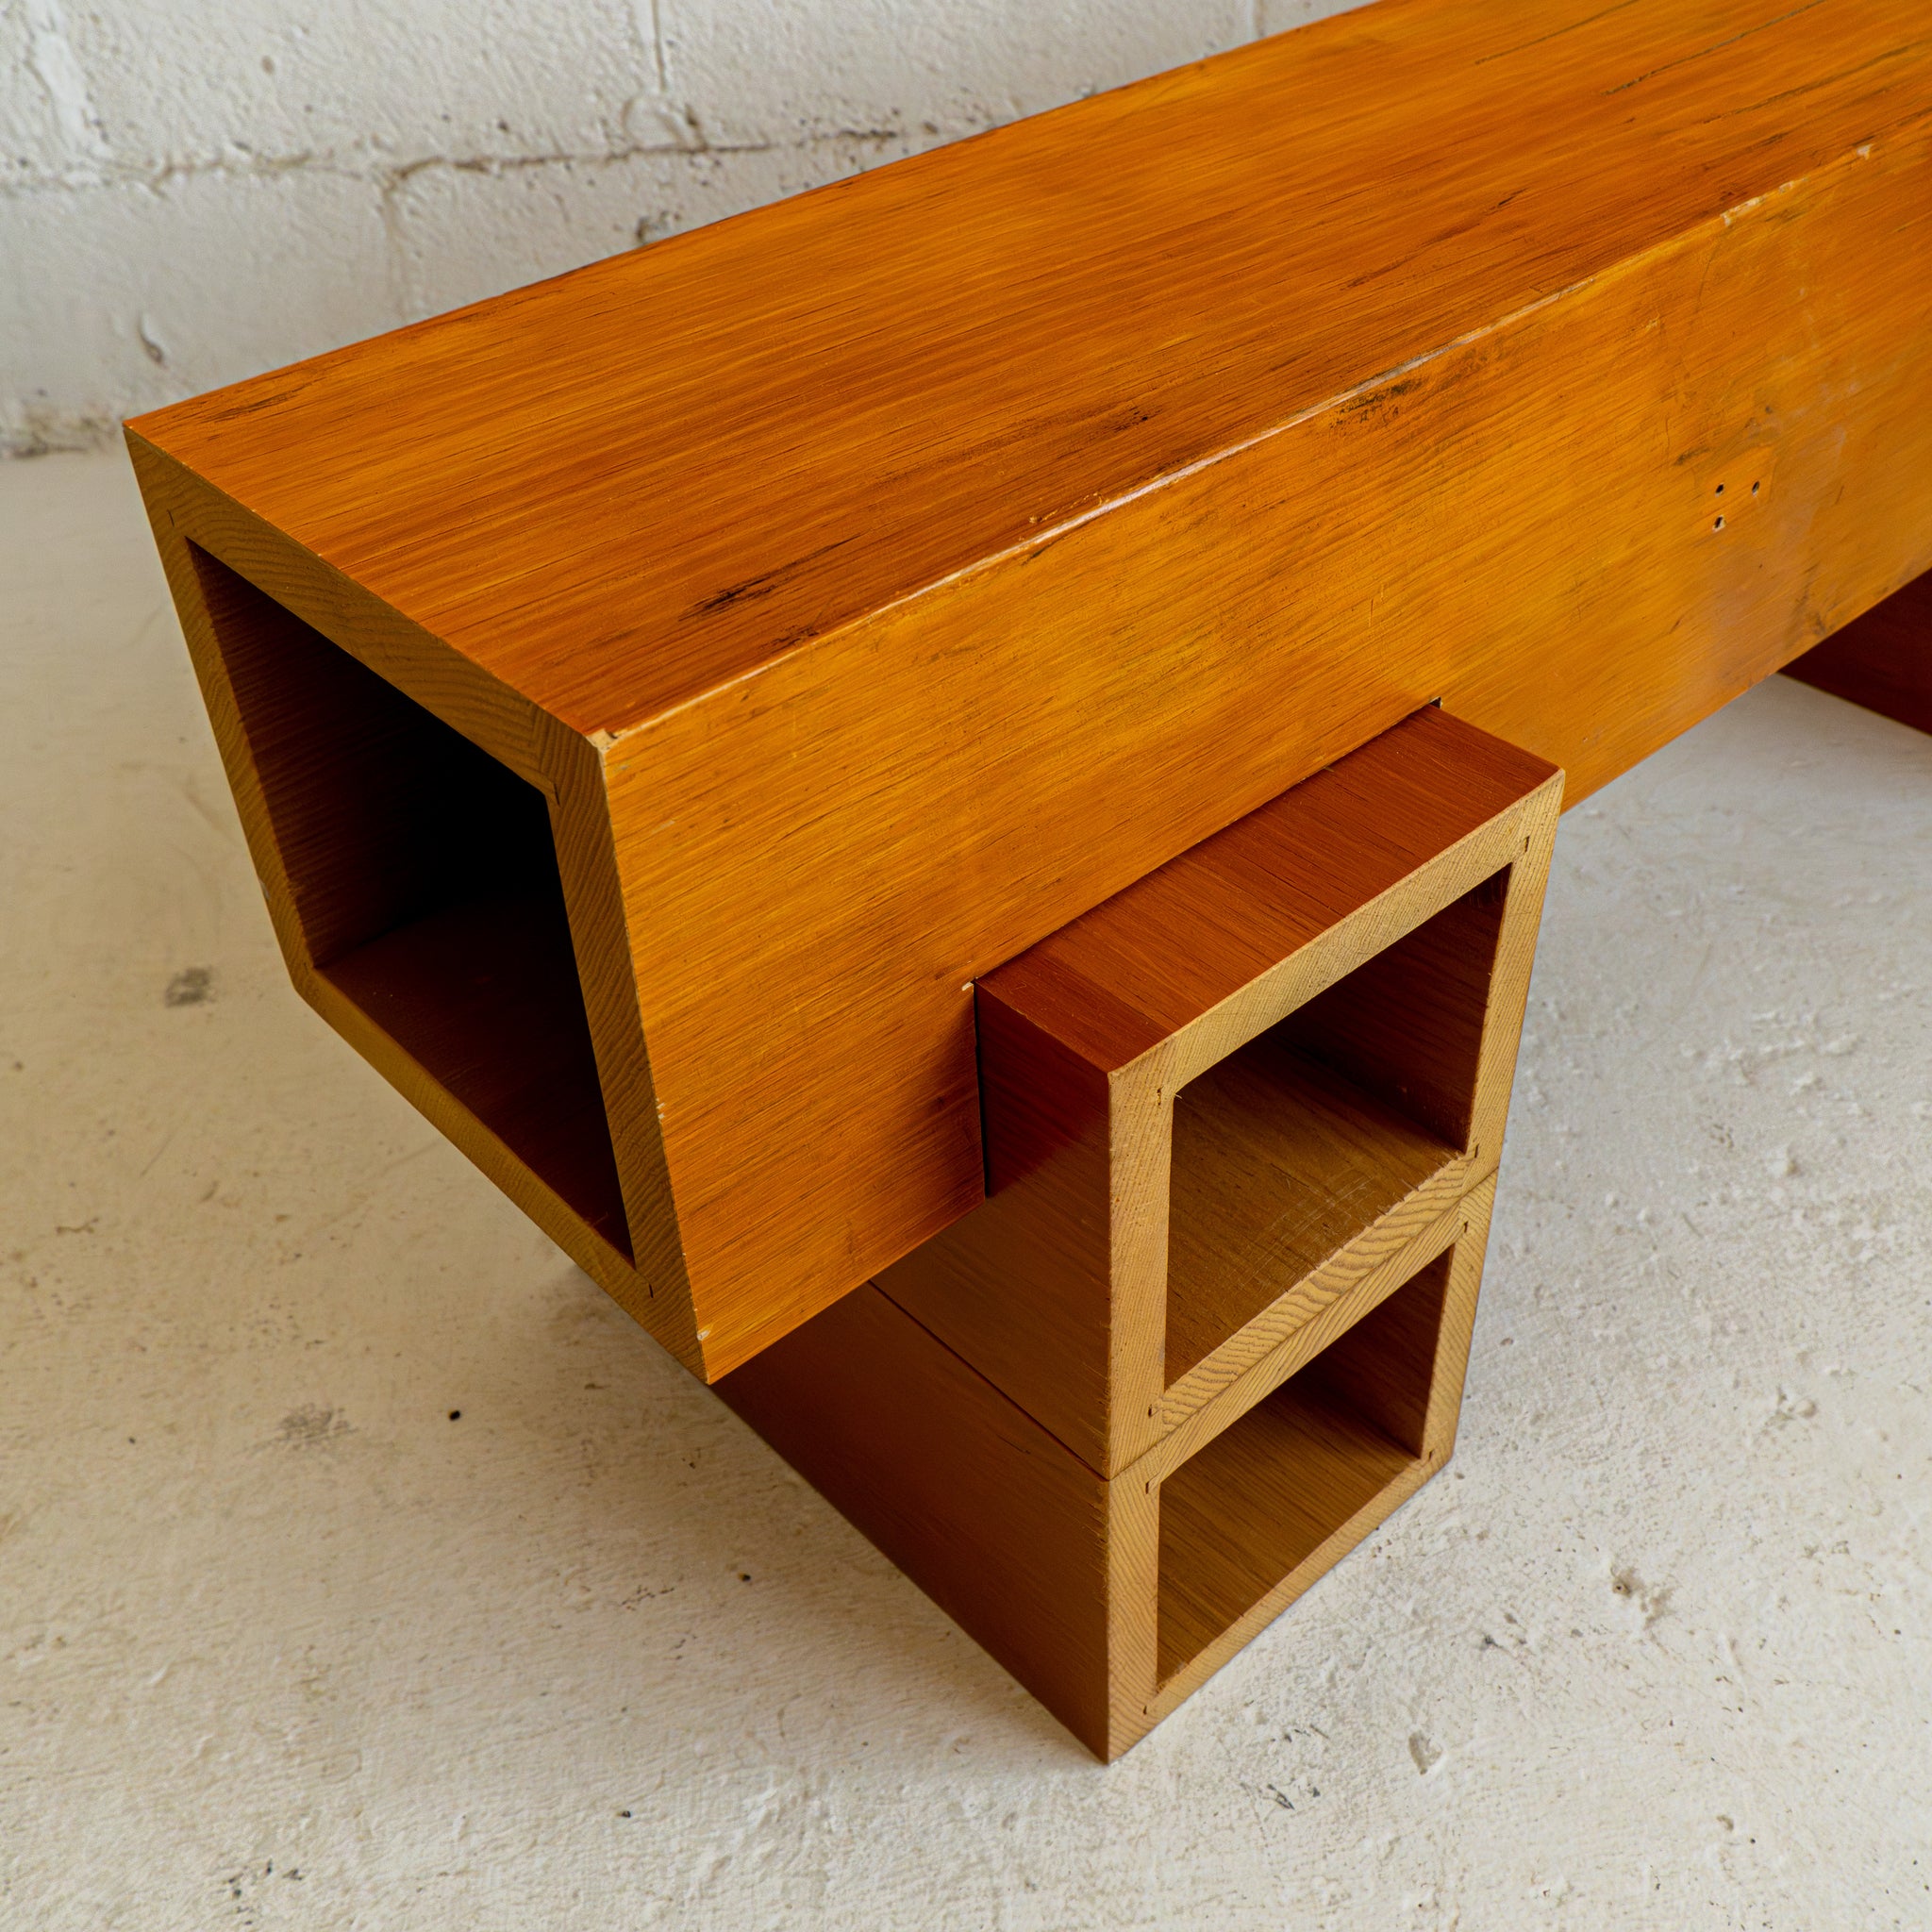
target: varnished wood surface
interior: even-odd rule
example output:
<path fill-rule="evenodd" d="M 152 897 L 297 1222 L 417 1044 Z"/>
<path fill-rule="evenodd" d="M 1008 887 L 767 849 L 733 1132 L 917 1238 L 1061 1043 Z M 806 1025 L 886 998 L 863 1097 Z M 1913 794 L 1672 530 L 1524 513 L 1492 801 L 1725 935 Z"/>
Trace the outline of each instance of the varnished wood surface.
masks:
<path fill-rule="evenodd" d="M 1158 1687 L 1145 1707 L 1148 1724 L 1159 1721 L 1448 1461 L 1454 1447 L 1487 1233 L 1488 1205 L 1477 1206 L 1478 1225 L 1345 1331 L 1307 1365 L 1161 1480 Z"/>
<path fill-rule="evenodd" d="M 603 1287 L 628 1305 L 641 1276 L 608 1188 L 608 1163 L 640 1160 L 640 1136 L 609 1136 L 594 1109 L 596 1090 L 623 1092 L 603 1062 L 584 1080 L 586 1008 L 607 1009 L 611 974 L 579 954 L 572 985 L 567 954 L 588 930 L 584 864 L 572 841 L 543 835 L 546 800 L 179 534 L 163 510 L 154 517 L 160 553 L 278 941 L 297 991 Z M 532 893 L 547 935 L 487 925 L 464 946 L 460 978 L 423 985 L 406 933 L 424 917 L 463 916 L 462 893 Z M 388 938 L 395 955 L 386 991 L 402 999 L 379 1022 L 330 974 Z M 549 1009 L 533 1017 L 510 1013 L 488 988 L 491 953 Z M 487 1056 L 439 1010 L 449 1003 L 489 1026 L 528 1026 Z M 698 1357 L 673 1306 L 658 1305 L 654 1327 L 669 1348 L 695 1366 Z M 630 1220 L 662 1248 L 664 1225 L 647 1213 Z M 567 797 L 582 775 L 567 758 L 557 762 Z M 626 1190 L 648 1206 L 664 1190 Z M 452 838 L 470 846 L 468 859 L 448 850 Z"/>
<path fill-rule="evenodd" d="M 702 1374 L 716 1374 L 966 1211 L 979 1196 L 970 985 L 1080 913 L 1433 698 L 1566 768 L 1580 797 L 1932 564 L 1932 44 L 1918 0 L 1384 1 L 1379 5 L 141 420 L 130 434 L 162 544 L 191 537 L 549 792 L 585 874 L 565 874 L 632 975 L 590 1002 L 640 1274 L 623 1297 Z"/>
<path fill-rule="evenodd" d="M 1918 0 L 1632 0 L 1625 5 L 1384 2 L 143 418 L 139 431 L 577 730 L 620 733 L 787 650 L 993 557 L 1039 545 L 1074 519 L 1578 286 L 1648 247 L 1829 166 L 1925 113 L 1932 48 Z"/>
<path fill-rule="evenodd" d="M 1286 1004 L 1296 1007 L 1404 937 L 1441 903 L 1412 891 L 1415 875 L 1486 833 L 1470 890 L 1515 856 L 1497 822 L 1555 776 L 1550 763 L 1440 708 L 1424 708 L 1062 927 L 981 979 L 983 997 L 1034 1018 L 1096 1067 L 1114 1072 L 1181 1034 L 1191 1047 L 1174 1071 L 1180 1082 L 1198 1075 L 1260 1025 L 1252 1011 L 1276 1005 L 1274 986 L 1320 961 L 1326 971 Z"/>
<path fill-rule="evenodd" d="M 991 1194 L 978 1208 L 876 1276 L 877 1285 L 1100 1473 L 1112 1476 L 1339 1302 L 1391 1286 L 1386 1270 L 1496 1168 L 1562 781 L 1544 762 L 1430 707 L 1103 904 L 980 982 L 978 1052 Z"/>
<path fill-rule="evenodd" d="M 1111 1530 L 1106 1485 L 1026 1415 L 869 1285 L 715 1385 L 722 1398 L 1092 1749 L 1108 1756 L 1108 1542 Z"/>
<path fill-rule="evenodd" d="M 1923 731 L 1932 732 L 1932 573 L 1921 577 L 1787 667 L 1787 675 Z"/>
<path fill-rule="evenodd" d="M 981 1048 L 993 1193 L 968 1215 L 877 1275 L 876 1284 L 1099 1472 L 1111 1474 L 1124 1463 L 1158 1376 L 1160 1312 L 1149 1291 L 1163 1274 L 1167 1169 L 1159 1132 L 1139 1132 L 1141 1118 L 1116 1126 L 1110 1084 L 1103 1074 L 1011 1009 L 990 1000 Z M 1115 1165 L 1128 1168 L 1116 1191 Z"/>
<path fill-rule="evenodd" d="M 625 1212 L 544 795 L 213 558 L 185 543 L 174 547 L 175 567 L 192 578 L 208 617 L 190 642 L 238 785 L 238 802 L 295 984 L 331 1017 L 345 998 L 387 1043 L 375 1057 L 417 1098 L 425 1080 L 582 1221 L 593 1260 L 612 1249 L 620 1280 L 631 1257 Z"/>

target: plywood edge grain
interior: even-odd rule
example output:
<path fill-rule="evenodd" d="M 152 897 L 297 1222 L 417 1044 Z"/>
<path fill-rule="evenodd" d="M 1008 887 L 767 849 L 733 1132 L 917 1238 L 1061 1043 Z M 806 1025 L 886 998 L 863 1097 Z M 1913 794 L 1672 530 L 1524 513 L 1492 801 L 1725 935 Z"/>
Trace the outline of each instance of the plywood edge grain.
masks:
<path fill-rule="evenodd" d="M 667 1163 L 648 1047 L 639 1011 L 632 949 L 612 841 L 602 748 L 570 737 L 551 747 L 553 831 L 573 944 L 632 1246 L 631 1269 L 610 1291 L 683 1365 L 708 1382 L 720 1373 L 697 1330 L 691 1289 Z"/>
<path fill-rule="evenodd" d="M 1557 772 L 1526 801 L 1514 827 L 1520 846 L 1510 861 L 1508 885 L 1491 977 L 1490 997 L 1485 1010 L 1475 1091 L 1471 1114 L 1469 1152 L 1473 1162 L 1492 1169 L 1501 1157 L 1542 909 L 1553 858 L 1557 824 L 1563 801 L 1565 774 Z"/>

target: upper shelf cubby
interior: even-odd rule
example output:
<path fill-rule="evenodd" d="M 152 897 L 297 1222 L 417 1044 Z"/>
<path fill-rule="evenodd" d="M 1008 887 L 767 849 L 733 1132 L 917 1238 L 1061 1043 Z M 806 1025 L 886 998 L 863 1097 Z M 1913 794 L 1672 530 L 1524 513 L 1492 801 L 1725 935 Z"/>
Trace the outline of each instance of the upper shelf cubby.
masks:
<path fill-rule="evenodd" d="M 878 1277 L 881 1288 L 1104 1474 L 1113 1475 L 1245 1374 L 1270 1375 L 1368 1308 L 1454 1239 L 1457 1207 L 1496 1167 L 1562 780 L 1542 761 L 1430 707 L 1138 882 L 978 982 L 979 1055 L 990 1191 L 986 1203 Z"/>

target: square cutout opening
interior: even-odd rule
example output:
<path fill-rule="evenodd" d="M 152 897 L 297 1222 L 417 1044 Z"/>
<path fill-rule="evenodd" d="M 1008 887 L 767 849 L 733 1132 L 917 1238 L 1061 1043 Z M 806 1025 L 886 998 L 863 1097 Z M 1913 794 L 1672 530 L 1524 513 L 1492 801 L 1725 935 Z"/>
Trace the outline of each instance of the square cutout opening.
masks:
<path fill-rule="evenodd" d="M 189 545 L 313 967 L 604 1238 L 628 1256 L 628 1232 L 545 800 L 532 786 L 211 556 Z"/>
<path fill-rule="evenodd" d="M 1451 1247 L 1167 1477 L 1159 1491 L 1158 1674 L 1164 1683 L 1241 1619 L 1424 1456 L 1427 1420 L 1455 1250 Z"/>
<path fill-rule="evenodd" d="M 1180 1090 L 1174 1098 L 1170 1204 L 1165 1375 L 1171 1386 L 1451 1161 L 1468 1153 L 1484 1025 L 1509 877 L 1505 868 Z"/>

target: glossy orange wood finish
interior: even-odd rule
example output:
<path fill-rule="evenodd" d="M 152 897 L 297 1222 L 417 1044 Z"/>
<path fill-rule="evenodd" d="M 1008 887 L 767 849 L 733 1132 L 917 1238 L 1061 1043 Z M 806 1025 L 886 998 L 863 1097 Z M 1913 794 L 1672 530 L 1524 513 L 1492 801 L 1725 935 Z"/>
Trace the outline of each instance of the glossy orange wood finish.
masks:
<path fill-rule="evenodd" d="M 967 1210 L 980 1195 L 970 984 L 1089 908 L 1432 699 L 1565 768 L 1579 797 L 1932 564 L 1932 38 L 1921 0 L 1386 1 L 1367 8 L 142 419 L 129 432 L 164 552 L 192 539 L 548 793 L 579 957 L 602 975 L 587 1003 L 640 1273 L 615 1289 L 701 1374 L 719 1374 Z"/>

